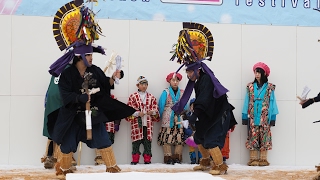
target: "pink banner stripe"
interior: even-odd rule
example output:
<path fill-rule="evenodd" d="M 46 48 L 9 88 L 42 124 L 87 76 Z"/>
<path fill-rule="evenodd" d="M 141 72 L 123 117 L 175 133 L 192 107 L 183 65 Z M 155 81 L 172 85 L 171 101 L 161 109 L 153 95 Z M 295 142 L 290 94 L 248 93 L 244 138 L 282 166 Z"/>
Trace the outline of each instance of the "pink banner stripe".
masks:
<path fill-rule="evenodd" d="M 4 8 L 5 4 L 5 0 L 0 0 L 0 13 L 1 15 Z"/>
<path fill-rule="evenodd" d="M 186 0 L 189 1 L 200 2 L 205 1 L 206 2 L 210 2 L 221 3 L 221 0 Z"/>
<path fill-rule="evenodd" d="M 200 2 L 198 1 L 202 2 L 200 1 L 212 2 L 221 3 L 221 1 L 219 0 L 192 0 L 190 1 Z"/>
<path fill-rule="evenodd" d="M 23 0 L 17 0 L 17 1 L 14 7 L 11 12 L 11 14 L 15 14 L 15 13 L 19 6 L 22 1 Z"/>
<path fill-rule="evenodd" d="M 19 3 L 20 5 L 21 0 L 1 0 L 0 3 L 0 14 L 6 15 L 10 15 L 16 11 L 18 7 Z"/>

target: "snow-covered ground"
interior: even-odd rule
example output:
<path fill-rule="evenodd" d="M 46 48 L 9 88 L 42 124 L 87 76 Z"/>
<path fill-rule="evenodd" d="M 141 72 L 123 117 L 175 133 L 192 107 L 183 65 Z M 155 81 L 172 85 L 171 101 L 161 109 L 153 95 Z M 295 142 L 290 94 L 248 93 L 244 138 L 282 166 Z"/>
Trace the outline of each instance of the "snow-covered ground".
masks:
<path fill-rule="evenodd" d="M 77 171 L 71 174 L 67 174 L 66 179 L 69 180 L 86 180 L 90 179 L 97 180 L 103 179 L 122 180 L 132 179 L 147 180 L 177 180 L 181 179 L 185 180 L 206 179 L 221 180 L 245 179 L 249 180 L 254 179 L 312 179 L 317 173 L 314 166 L 280 166 L 274 165 L 262 167 L 253 167 L 237 164 L 233 164 L 229 165 L 228 173 L 227 175 L 213 176 L 208 173 L 208 171 L 200 171 L 196 172 L 192 170 L 195 165 L 185 164 L 166 165 L 159 163 L 145 165 L 144 164 L 132 165 L 127 164 L 118 166 L 122 169 L 121 173 L 105 173 L 105 165 L 95 166 L 89 166 L 85 165 L 77 166 Z M 6 175 L 11 177 L 7 179 L 29 179 L 30 174 L 32 174 L 33 179 L 37 179 L 37 175 L 41 175 L 42 178 L 46 177 L 46 179 L 55 179 L 55 169 L 48 170 L 43 168 L 43 166 L 22 166 L 12 165 L 8 166 L 0 165 L 0 179 L 6 179 Z"/>
<path fill-rule="evenodd" d="M 129 179 L 150 180 L 175 180 L 179 179 L 188 180 L 202 179 L 219 180 L 224 180 L 223 176 L 217 177 L 211 175 L 207 172 L 196 172 L 191 170 L 195 165 L 183 164 L 169 165 L 159 164 L 155 164 L 145 165 L 141 164 L 136 166 L 128 165 L 119 165 L 125 172 L 116 174 L 108 173 L 81 173 L 67 174 L 67 180 L 86 180 L 91 179 L 98 180 L 102 179 L 125 180 Z M 315 167 L 305 166 L 307 167 L 297 166 L 293 167 L 285 166 L 276 166 L 256 167 L 252 167 L 236 164 L 232 164 L 234 165 L 229 165 L 230 170 L 241 171 L 250 171 L 254 170 L 259 171 L 295 171 L 300 170 L 315 171 Z M 105 169 L 104 165 L 96 168 L 100 168 Z M 169 173 L 163 173 L 167 171 Z M 225 176 L 229 175 L 224 175 Z"/>

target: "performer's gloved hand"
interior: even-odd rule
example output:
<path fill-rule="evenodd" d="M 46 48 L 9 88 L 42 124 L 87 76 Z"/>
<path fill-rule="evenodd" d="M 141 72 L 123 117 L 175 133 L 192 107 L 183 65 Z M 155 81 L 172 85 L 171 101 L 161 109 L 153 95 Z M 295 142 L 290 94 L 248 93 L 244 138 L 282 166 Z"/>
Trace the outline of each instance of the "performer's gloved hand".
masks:
<path fill-rule="evenodd" d="M 77 101 L 82 103 L 86 103 L 89 99 L 89 98 L 87 94 L 82 94 L 78 96 Z"/>
<path fill-rule="evenodd" d="M 316 97 L 309 99 L 305 102 L 302 104 L 302 108 L 306 108 L 307 107 L 315 102 L 319 102 L 320 100 L 320 93 L 318 93 L 318 95 Z"/>
<path fill-rule="evenodd" d="M 120 127 L 119 124 L 115 124 L 114 126 L 114 130 L 117 132 L 118 132 Z"/>
<path fill-rule="evenodd" d="M 120 72 L 120 78 L 118 79 L 122 79 L 124 77 L 124 73 L 121 69 Z"/>
<path fill-rule="evenodd" d="M 190 115 L 188 120 L 190 125 L 191 124 L 195 124 L 197 119 L 197 116 L 194 112 L 191 116 Z"/>
<path fill-rule="evenodd" d="M 314 100 L 312 99 L 308 99 L 307 101 L 302 104 L 302 108 L 305 108 L 314 103 Z"/>
<path fill-rule="evenodd" d="M 270 122 L 270 126 L 275 126 L 275 120 L 271 120 Z"/>
<path fill-rule="evenodd" d="M 248 119 L 242 119 L 242 125 L 248 125 Z"/>
<path fill-rule="evenodd" d="M 318 93 L 317 97 L 315 97 L 313 98 L 315 102 L 319 102 L 320 100 L 320 93 Z"/>

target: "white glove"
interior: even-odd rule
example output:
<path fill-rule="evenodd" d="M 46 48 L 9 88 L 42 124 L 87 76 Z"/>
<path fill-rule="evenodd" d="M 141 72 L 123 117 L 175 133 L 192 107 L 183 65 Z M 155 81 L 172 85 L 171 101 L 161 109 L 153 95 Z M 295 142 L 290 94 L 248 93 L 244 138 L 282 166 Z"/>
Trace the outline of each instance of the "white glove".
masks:
<path fill-rule="evenodd" d="M 186 130 L 187 129 L 189 125 L 189 121 L 188 120 L 183 120 L 185 121 L 182 121 L 183 126 Z"/>
<path fill-rule="evenodd" d="M 100 90 L 99 86 L 98 88 L 95 88 L 89 89 L 89 94 L 91 94 L 89 95 L 94 94 L 100 91 Z"/>
<path fill-rule="evenodd" d="M 115 58 L 116 64 L 116 68 L 117 70 L 121 70 L 121 66 L 122 68 L 121 64 L 122 60 L 121 56 L 117 55 Z M 116 77 L 115 79 L 115 83 L 118 84 L 119 84 L 119 78 Z"/>

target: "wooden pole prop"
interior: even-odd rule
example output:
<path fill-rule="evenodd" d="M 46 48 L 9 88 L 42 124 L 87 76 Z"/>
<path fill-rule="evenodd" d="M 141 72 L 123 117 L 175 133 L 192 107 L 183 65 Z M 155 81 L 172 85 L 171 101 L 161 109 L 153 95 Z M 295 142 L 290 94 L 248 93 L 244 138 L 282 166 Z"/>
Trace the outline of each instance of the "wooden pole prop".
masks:
<path fill-rule="evenodd" d="M 87 102 L 86 103 L 86 108 L 85 112 L 86 118 L 86 128 L 87 136 L 87 140 L 92 140 L 92 130 L 91 113 L 92 113 L 90 107 L 90 96 L 88 87 L 89 85 L 89 79 L 91 79 L 92 73 L 85 73 L 84 78 L 84 87 L 85 91 L 89 98 Z"/>

